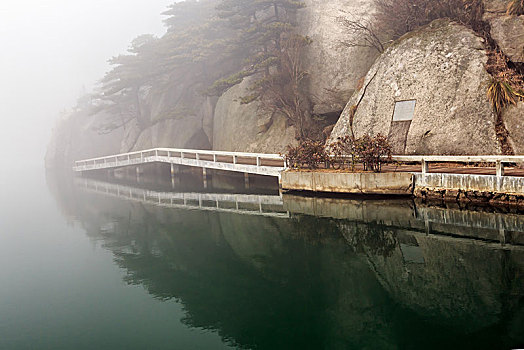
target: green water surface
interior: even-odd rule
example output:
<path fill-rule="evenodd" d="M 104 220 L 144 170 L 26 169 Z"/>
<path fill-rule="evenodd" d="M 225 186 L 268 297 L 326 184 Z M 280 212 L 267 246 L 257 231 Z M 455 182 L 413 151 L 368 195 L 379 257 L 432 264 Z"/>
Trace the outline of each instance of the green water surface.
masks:
<path fill-rule="evenodd" d="M 511 232 L 512 242 L 502 245 L 491 239 L 496 229 L 477 222 L 454 224 L 434 223 L 431 233 L 416 217 L 424 209 L 405 201 L 384 206 L 355 201 L 318 202 L 290 197 L 282 208 L 264 207 L 265 212 L 280 213 L 276 216 L 254 215 L 223 211 L 170 208 L 87 190 L 64 177 L 44 176 L 37 171 L 3 175 L 1 180 L 0 219 L 0 349 L 348 349 L 506 349 L 524 347 L 524 251 L 520 232 Z M 311 208 L 324 213 L 322 217 L 310 214 Z M 196 186 L 187 191 L 214 191 Z M 177 183 L 176 191 L 183 191 L 185 187 Z M 264 191 L 265 195 L 279 195 L 274 191 Z M 236 191 L 228 185 L 220 190 Z M 340 215 L 344 208 L 352 213 Z M 352 215 L 360 209 L 364 214 Z"/>

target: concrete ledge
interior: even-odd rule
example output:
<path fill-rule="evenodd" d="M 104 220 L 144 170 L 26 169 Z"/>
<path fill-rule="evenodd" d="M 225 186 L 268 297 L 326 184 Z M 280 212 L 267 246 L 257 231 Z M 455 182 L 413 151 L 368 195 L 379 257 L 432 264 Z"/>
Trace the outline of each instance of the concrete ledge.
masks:
<path fill-rule="evenodd" d="M 282 173 L 282 188 L 285 190 L 299 190 L 317 192 L 346 193 L 353 194 L 403 195 L 412 195 L 413 191 L 413 178 L 411 173 L 351 173 L 317 172 L 287 171 Z"/>

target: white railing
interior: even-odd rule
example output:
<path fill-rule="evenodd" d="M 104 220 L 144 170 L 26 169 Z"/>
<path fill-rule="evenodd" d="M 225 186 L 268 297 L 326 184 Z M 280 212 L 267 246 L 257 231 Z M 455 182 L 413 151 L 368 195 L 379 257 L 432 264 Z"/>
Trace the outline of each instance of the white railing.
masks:
<path fill-rule="evenodd" d="M 474 163 L 495 164 L 496 168 L 496 176 L 504 176 L 504 168 L 505 164 L 524 164 L 524 156 L 512 156 L 490 155 L 484 156 L 478 155 L 480 156 L 393 156 L 392 159 L 397 162 L 412 163 L 421 163 L 422 166 L 421 171 L 423 175 L 429 172 L 429 163 L 463 163 L 465 164 Z"/>
<path fill-rule="evenodd" d="M 231 171 L 273 176 L 280 176 L 280 172 L 286 169 L 284 157 L 277 154 L 268 154 L 218 151 L 166 148 L 157 148 L 147 150 L 127 153 L 76 161 L 74 165 L 73 170 L 78 172 L 142 164 L 155 162 L 159 162 L 205 168 Z"/>
<path fill-rule="evenodd" d="M 136 165 L 155 162 L 159 162 L 205 168 L 248 173 L 262 175 L 277 176 L 288 167 L 282 155 L 274 154 L 251 153 L 169 148 L 155 148 L 147 150 L 127 153 L 76 161 L 73 168 L 76 172 Z M 508 164 L 524 164 L 524 156 L 507 156 L 497 155 L 475 156 L 445 156 L 417 155 L 413 156 L 397 155 L 392 157 L 393 161 L 401 163 L 421 163 L 421 174 L 429 173 L 429 163 L 473 163 L 496 164 L 496 176 L 504 176 L 504 167 Z"/>

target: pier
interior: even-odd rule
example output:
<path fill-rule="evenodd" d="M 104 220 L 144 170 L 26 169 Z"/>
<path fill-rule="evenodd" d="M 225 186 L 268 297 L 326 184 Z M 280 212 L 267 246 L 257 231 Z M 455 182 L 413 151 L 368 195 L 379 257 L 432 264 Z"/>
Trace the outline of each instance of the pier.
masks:
<path fill-rule="evenodd" d="M 175 176 L 175 166 L 184 166 L 202 169 L 205 177 L 207 169 L 226 171 L 254 175 L 277 177 L 284 190 L 301 190 L 315 192 L 359 194 L 404 195 L 433 199 L 487 202 L 497 204 L 512 203 L 524 206 L 524 156 L 393 156 L 391 163 L 384 166 L 383 173 L 331 171 L 327 169 L 307 171 L 289 169 L 283 156 L 275 154 L 232 152 L 167 148 L 156 148 L 147 150 L 76 161 L 73 168 L 74 172 L 82 172 L 129 167 L 135 167 L 138 174 L 142 165 L 153 163 L 165 163 L 171 165 L 171 176 Z"/>

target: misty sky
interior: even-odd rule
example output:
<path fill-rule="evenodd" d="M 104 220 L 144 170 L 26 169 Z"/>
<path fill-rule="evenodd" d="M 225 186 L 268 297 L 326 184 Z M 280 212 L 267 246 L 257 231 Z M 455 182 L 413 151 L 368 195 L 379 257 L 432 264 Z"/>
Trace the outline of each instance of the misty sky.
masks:
<path fill-rule="evenodd" d="M 108 69 L 107 59 L 124 52 L 132 39 L 139 35 L 148 33 L 160 35 L 165 32 L 160 15 L 173 0 L 0 0 L 0 117 L 2 122 L 0 128 L 0 145 L 12 159 L 22 157 L 27 161 L 42 163 L 52 127 L 61 111 L 74 105 L 84 86 L 89 90 L 103 75 Z"/>

